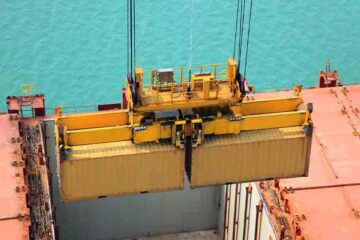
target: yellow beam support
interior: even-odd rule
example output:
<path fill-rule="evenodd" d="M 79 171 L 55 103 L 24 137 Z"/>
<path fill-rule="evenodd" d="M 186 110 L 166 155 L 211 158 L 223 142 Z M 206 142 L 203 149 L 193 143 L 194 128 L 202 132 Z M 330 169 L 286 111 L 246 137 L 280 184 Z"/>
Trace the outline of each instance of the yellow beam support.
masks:
<path fill-rule="evenodd" d="M 129 126 L 120 126 L 73 130 L 67 131 L 67 137 L 69 146 L 78 145 L 91 144 L 109 142 L 121 141 L 133 139 L 133 143 L 137 144 L 147 142 L 153 142 L 158 141 L 161 139 L 171 138 L 171 126 L 168 125 L 162 126 L 158 123 L 147 126 L 140 126 L 132 128 Z M 293 111 L 291 112 L 274 113 L 266 114 L 261 114 L 245 116 L 240 120 L 234 120 L 225 116 L 221 118 L 206 122 L 203 123 L 203 130 L 205 135 L 213 134 L 217 135 L 228 134 L 237 134 L 243 131 L 288 127 L 301 126 L 306 123 L 306 115 L 307 111 Z"/>
<path fill-rule="evenodd" d="M 170 139 L 172 136 L 172 125 L 161 125 L 160 128 L 160 139 Z"/>
<path fill-rule="evenodd" d="M 303 102 L 302 98 L 298 97 L 291 97 L 287 98 L 279 98 L 269 99 L 250 101 L 245 101 L 234 106 L 230 106 L 235 115 L 248 115 L 280 112 L 293 111 L 297 110 L 299 105 Z M 138 112 L 148 112 L 168 110 L 177 109 L 182 109 L 203 107 L 220 106 L 224 106 L 232 103 L 237 101 L 237 99 L 230 99 L 226 100 L 222 99 L 218 99 L 214 100 L 199 100 L 179 102 L 156 104 L 152 104 L 144 106 L 137 106 L 133 109 Z"/>
<path fill-rule="evenodd" d="M 154 142 L 159 140 L 161 136 L 161 131 L 160 124 L 156 123 L 155 124 L 147 126 L 144 126 L 134 127 L 133 134 L 133 141 L 135 144 L 147 142 Z"/>
<path fill-rule="evenodd" d="M 161 139 L 171 139 L 172 135 L 172 125 L 162 125 L 159 123 L 155 123 L 153 124 L 148 126 L 144 126 L 134 127 L 133 130 L 133 142 L 137 144 L 137 143 L 150 142 L 155 142 L 160 140 Z"/>
<path fill-rule="evenodd" d="M 83 145 L 88 144 L 96 144 L 100 143 L 113 142 L 129 140 L 132 138 L 132 130 L 130 126 L 116 126 L 112 127 L 108 127 L 98 128 L 86 129 L 67 131 L 68 143 L 69 146 Z"/>
<path fill-rule="evenodd" d="M 262 114 L 244 117 L 244 119 L 240 121 L 241 123 L 241 130 L 258 130 L 262 129 L 281 128 L 287 127 L 302 126 L 306 121 L 306 111 L 295 111 L 291 112 L 276 113 L 266 114 Z"/>
<path fill-rule="evenodd" d="M 237 134 L 241 131 L 250 130 L 255 130 L 277 128 L 289 127 L 300 126 L 304 125 L 306 121 L 306 111 L 293 111 L 291 112 L 275 113 L 244 116 L 241 120 L 234 120 L 234 117 L 232 121 L 231 118 L 225 117 L 220 118 L 213 121 L 204 122 L 203 125 L 204 134 L 206 135 L 213 134 L 217 135 L 228 134 Z"/>
<path fill-rule="evenodd" d="M 128 110 L 117 110 L 115 111 L 105 111 L 90 113 L 86 113 L 78 114 L 63 116 L 58 118 L 56 123 L 63 126 L 67 126 L 68 130 L 105 127 L 116 126 L 127 125 L 129 120 L 129 115 Z"/>
<path fill-rule="evenodd" d="M 228 83 L 230 87 L 232 83 L 236 76 L 236 72 L 237 64 L 235 60 L 230 58 L 229 60 L 228 58 L 228 64 L 227 73 Z"/>
<path fill-rule="evenodd" d="M 201 107 L 223 106 L 228 105 L 233 102 L 236 102 L 237 99 L 230 99 L 226 100 L 222 99 L 223 100 L 197 100 L 191 101 L 175 102 L 171 103 L 171 102 L 159 104 L 151 104 L 144 106 L 137 106 L 133 109 L 137 112 L 149 112 L 160 111 L 178 109 L 200 108 Z"/>
<path fill-rule="evenodd" d="M 303 103 L 302 98 L 298 97 L 292 97 L 288 98 L 279 98 L 267 99 L 251 101 L 245 101 L 235 106 L 232 106 L 231 109 L 235 115 L 243 115 L 241 116 L 259 114 L 276 113 L 294 111 L 298 110 L 299 105 Z"/>

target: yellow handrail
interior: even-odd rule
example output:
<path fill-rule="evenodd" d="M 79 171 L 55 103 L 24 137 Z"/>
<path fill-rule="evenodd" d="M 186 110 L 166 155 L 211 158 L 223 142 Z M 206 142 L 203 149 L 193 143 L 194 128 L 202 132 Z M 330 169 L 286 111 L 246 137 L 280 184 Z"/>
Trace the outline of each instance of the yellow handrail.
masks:
<path fill-rule="evenodd" d="M 36 91 L 36 86 L 38 85 L 34 84 L 21 84 L 20 83 L 19 88 L 21 95 L 25 95 L 26 96 L 31 95 L 29 94 Z"/>
<path fill-rule="evenodd" d="M 216 81 L 223 81 L 228 79 L 226 77 L 222 77 L 218 79 L 217 78 L 218 74 L 223 75 L 226 73 L 227 69 L 223 69 L 223 68 L 228 66 L 228 64 L 226 63 L 222 63 L 218 64 L 207 64 L 195 66 L 185 66 L 175 67 L 171 68 L 173 71 L 179 73 L 173 76 L 175 82 L 182 84 L 185 81 L 190 81 L 190 76 L 184 76 L 184 70 L 197 69 L 201 72 L 202 74 L 205 69 L 211 68 L 213 69 L 208 72 L 212 72 Z M 143 87 L 149 86 L 153 87 L 155 86 L 153 72 L 157 70 L 153 69 L 150 69 L 148 70 L 143 70 L 144 78 L 143 76 Z M 220 67 L 222 67 L 220 72 L 218 72 Z M 146 81 L 151 83 L 145 84 L 144 82 L 147 82 Z"/>

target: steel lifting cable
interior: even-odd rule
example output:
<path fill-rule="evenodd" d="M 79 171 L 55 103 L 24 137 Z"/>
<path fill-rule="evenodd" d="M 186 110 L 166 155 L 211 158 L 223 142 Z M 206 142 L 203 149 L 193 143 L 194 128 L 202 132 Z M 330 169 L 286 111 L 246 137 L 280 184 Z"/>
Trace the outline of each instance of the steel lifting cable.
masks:
<path fill-rule="evenodd" d="M 135 0 L 128 0 L 127 3 L 127 55 L 127 63 L 128 73 L 130 73 L 131 77 L 133 77 L 134 69 L 134 68 L 136 64 L 136 35 L 135 30 L 136 28 L 135 23 L 136 25 L 135 12 Z"/>
<path fill-rule="evenodd" d="M 134 80 L 135 55 L 135 0 L 127 0 L 127 24 L 128 22 L 127 31 L 127 64 L 128 70 L 127 79 L 131 87 L 132 97 L 133 103 L 136 104 L 137 102 L 137 88 L 136 83 Z"/>
<path fill-rule="evenodd" d="M 237 10 L 235 24 L 235 29 L 234 44 L 233 55 L 233 59 L 235 59 L 236 55 L 236 51 L 237 35 L 238 30 L 239 14 L 240 0 L 238 0 L 237 3 Z"/>
<path fill-rule="evenodd" d="M 250 4 L 250 8 L 248 28 L 247 41 L 246 52 L 245 61 L 244 74 L 244 78 L 246 78 L 247 65 L 248 57 L 248 55 L 249 42 L 250 36 L 251 22 L 252 16 L 253 0 L 251 0 Z"/>
<path fill-rule="evenodd" d="M 130 29 L 129 24 L 129 1 L 127 1 L 127 72 L 128 74 L 130 69 L 129 68 L 129 27 Z"/>
<path fill-rule="evenodd" d="M 241 7 L 240 22 L 239 39 L 239 50 L 238 63 L 238 67 L 240 70 L 240 65 L 242 53 L 242 43 L 244 27 L 244 22 L 246 6 L 246 0 L 242 0 Z"/>
<path fill-rule="evenodd" d="M 190 21 L 190 36 L 189 53 L 189 83 L 187 84 L 190 84 L 191 77 L 192 63 L 192 53 L 193 37 L 193 26 L 194 4 L 194 0 L 192 0 L 191 4 Z"/>
<path fill-rule="evenodd" d="M 130 0 L 130 52 L 131 50 L 130 59 L 130 69 L 131 77 L 133 77 L 133 24 L 132 26 L 133 18 L 133 0 Z"/>
<path fill-rule="evenodd" d="M 134 67 L 136 67 L 136 17 L 135 13 L 136 15 L 136 10 L 135 6 L 136 6 L 135 4 L 136 0 L 133 0 L 133 22 L 134 34 L 133 32 L 134 38 L 134 45 L 133 47 L 134 51 L 133 49 L 134 53 Z"/>

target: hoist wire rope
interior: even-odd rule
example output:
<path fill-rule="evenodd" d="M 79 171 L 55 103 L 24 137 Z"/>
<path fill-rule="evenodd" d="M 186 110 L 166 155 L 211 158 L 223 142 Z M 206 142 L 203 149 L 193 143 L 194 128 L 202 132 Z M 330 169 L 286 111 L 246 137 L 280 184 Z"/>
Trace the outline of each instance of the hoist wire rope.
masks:
<path fill-rule="evenodd" d="M 133 0 L 130 0 L 130 52 L 131 50 L 130 57 L 130 69 L 131 77 L 133 77 L 133 24 L 132 26 L 133 20 Z"/>
<path fill-rule="evenodd" d="M 240 21 L 239 28 L 240 26 L 239 35 L 239 46 L 238 63 L 238 67 L 240 70 L 240 66 L 242 54 L 242 44 L 243 36 L 244 26 L 244 22 L 246 6 L 246 0 L 242 0 L 241 7 Z"/>
<path fill-rule="evenodd" d="M 192 57 L 193 39 L 193 27 L 194 9 L 194 0 L 191 1 L 190 18 L 190 35 L 189 52 L 189 84 L 191 79 L 192 63 Z"/>
<path fill-rule="evenodd" d="M 126 20 L 127 26 L 127 49 L 126 47 L 127 51 L 127 72 L 128 74 L 130 69 L 129 68 L 129 1 L 127 1 L 127 22 Z"/>
<path fill-rule="evenodd" d="M 136 66 L 136 6 L 135 4 L 136 0 L 133 0 L 133 22 L 134 34 L 133 32 L 134 38 L 134 45 L 133 47 L 134 51 L 133 49 L 134 55 L 134 69 Z"/>
<path fill-rule="evenodd" d="M 247 66 L 248 57 L 248 53 L 250 37 L 251 23 L 252 17 L 253 1 L 254 0 L 251 0 L 250 5 L 249 19 L 248 28 L 247 39 L 246 52 L 245 59 L 244 74 L 244 78 L 246 78 Z"/>
<path fill-rule="evenodd" d="M 235 27 L 234 45 L 233 54 L 233 59 L 235 59 L 236 55 L 236 48 L 238 28 L 239 18 L 239 14 L 240 0 L 238 0 L 237 3 L 237 10 L 236 14 Z"/>

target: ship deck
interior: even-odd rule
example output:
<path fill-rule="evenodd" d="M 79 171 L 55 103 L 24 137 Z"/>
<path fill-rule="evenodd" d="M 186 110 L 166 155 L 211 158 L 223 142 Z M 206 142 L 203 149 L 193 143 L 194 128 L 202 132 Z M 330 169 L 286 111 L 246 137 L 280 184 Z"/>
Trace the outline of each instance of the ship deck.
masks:
<path fill-rule="evenodd" d="M 50 184 L 48 180 L 48 172 L 42 136 L 42 131 L 39 124 L 42 118 L 31 118 L 21 119 L 17 114 L 2 114 L 0 117 L 0 150 L 1 154 L 0 163 L 0 239 L 40 239 L 53 239 L 54 233 L 53 218 L 51 210 L 52 206 L 50 196 Z"/>
<path fill-rule="evenodd" d="M 360 89 L 360 84 L 342 87 L 317 89 L 305 89 L 301 94 L 306 102 L 311 102 L 315 105 L 312 117 L 315 126 L 314 131 L 309 177 L 305 178 L 285 179 L 280 181 L 280 187 L 290 189 L 285 197 L 289 200 L 290 212 L 289 216 L 297 220 L 301 229 L 301 235 L 306 239 L 358 239 L 360 222 Z M 2 114 L 0 118 L 0 148 L 2 156 L 0 164 L 0 239 L 28 239 L 29 233 L 29 211 L 26 205 L 26 192 L 22 166 L 21 144 L 18 128 L 18 120 L 10 120 L 10 114 Z M 248 95 L 250 99 L 255 99 L 267 97 L 278 97 L 289 96 L 289 91 L 280 91 Z M 199 237 L 193 234 L 165 236 L 151 239 L 192 239 L 189 237 Z"/>
<path fill-rule="evenodd" d="M 304 95 L 305 101 L 310 101 L 314 103 L 314 111 L 312 115 L 315 127 L 313 141 L 313 149 L 310 164 L 310 173 L 308 178 L 292 179 L 281 181 L 284 185 L 292 187 L 295 192 L 290 197 L 291 206 L 295 213 L 305 215 L 307 220 L 300 223 L 305 238 L 316 239 L 358 239 L 360 231 L 360 137 L 360 85 L 325 89 L 317 89 L 305 91 Z"/>
<path fill-rule="evenodd" d="M 0 127 L 1 131 L 0 138 L 0 148 L 1 152 L 0 167 L 0 239 L 12 239 L 14 240 L 29 239 L 29 228 L 30 222 L 27 217 L 29 214 L 29 210 L 26 203 L 26 190 L 23 173 L 24 163 L 21 157 L 20 138 L 18 128 L 18 120 L 10 120 L 10 117 L 15 115 L 4 114 L 0 116 Z"/>
<path fill-rule="evenodd" d="M 308 177 L 304 178 L 286 179 L 279 181 L 282 189 L 286 188 L 290 190 L 286 197 L 289 201 L 290 215 L 298 221 L 301 231 L 301 235 L 307 239 L 359 239 L 360 213 L 360 100 L 360 85 L 353 85 L 341 87 L 303 90 L 302 95 L 305 102 L 311 102 L 315 105 L 312 117 L 314 124 L 314 131 L 309 173 Z M 278 92 L 274 95 L 281 95 L 285 92 Z M 264 94 L 274 96 L 272 92 Z M 273 222 L 276 226 L 275 221 L 273 217 Z"/>

